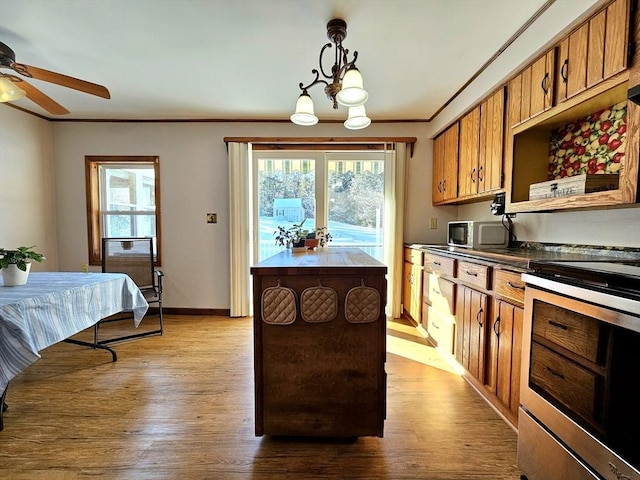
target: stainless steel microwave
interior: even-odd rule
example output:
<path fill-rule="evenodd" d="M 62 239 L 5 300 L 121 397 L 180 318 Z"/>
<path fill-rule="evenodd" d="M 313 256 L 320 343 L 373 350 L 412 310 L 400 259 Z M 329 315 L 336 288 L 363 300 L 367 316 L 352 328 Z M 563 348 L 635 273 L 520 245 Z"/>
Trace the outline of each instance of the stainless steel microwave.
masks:
<path fill-rule="evenodd" d="M 462 221 L 448 222 L 447 242 L 449 246 L 454 246 L 477 249 L 507 248 L 509 245 L 509 230 L 500 221 L 488 222 Z"/>

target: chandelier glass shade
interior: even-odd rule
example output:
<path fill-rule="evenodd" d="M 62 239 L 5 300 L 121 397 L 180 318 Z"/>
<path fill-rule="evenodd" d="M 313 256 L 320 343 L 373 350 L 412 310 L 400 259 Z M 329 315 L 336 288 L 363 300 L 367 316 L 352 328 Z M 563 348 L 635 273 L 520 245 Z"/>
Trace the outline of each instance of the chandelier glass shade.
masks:
<path fill-rule="evenodd" d="M 0 74 L 0 102 L 8 102 L 18 100 L 22 98 L 26 95 L 26 92 L 17 86 L 11 81 L 9 77 Z"/>
<path fill-rule="evenodd" d="M 331 42 L 324 45 L 320 51 L 319 62 L 319 68 L 311 70 L 316 78 L 305 86 L 302 82 L 298 85 L 302 92 L 297 101 L 295 113 L 290 116 L 291 121 L 298 125 L 309 126 L 314 125 L 319 121 L 314 112 L 313 101 L 308 93 L 308 89 L 318 84 L 325 84 L 324 90 L 334 109 L 338 109 L 339 104 L 349 108 L 349 117 L 344 123 L 346 128 L 353 129 L 365 128 L 372 122 L 366 115 L 364 104 L 368 98 L 368 94 L 364 87 L 362 75 L 355 65 L 359 52 L 354 51 L 352 61 L 348 60 L 349 50 L 342 47 L 342 42 L 346 36 L 346 22 L 341 19 L 333 19 L 327 23 L 327 35 Z M 335 45 L 335 59 L 329 75 L 323 67 L 323 53 Z"/>
<path fill-rule="evenodd" d="M 311 126 L 318 123 L 318 119 L 315 115 L 313 101 L 305 89 L 297 100 L 295 113 L 290 116 L 291 121 L 296 124 L 306 126 Z"/>
<path fill-rule="evenodd" d="M 354 107 L 349 107 L 348 115 L 348 119 L 344 122 L 344 126 L 349 129 L 354 130 L 362 129 L 368 127 L 372 121 L 367 117 L 364 105 L 359 105 Z"/>

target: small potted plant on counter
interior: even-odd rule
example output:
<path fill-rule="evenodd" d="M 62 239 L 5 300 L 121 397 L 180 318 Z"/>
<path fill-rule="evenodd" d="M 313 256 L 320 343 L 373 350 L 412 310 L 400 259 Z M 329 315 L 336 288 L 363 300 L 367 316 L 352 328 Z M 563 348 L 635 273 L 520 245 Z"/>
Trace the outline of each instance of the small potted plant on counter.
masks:
<path fill-rule="evenodd" d="M 293 224 L 289 229 L 279 225 L 274 233 L 275 237 L 275 244 L 278 246 L 283 246 L 286 248 L 292 248 L 292 252 L 302 251 L 306 249 L 305 245 L 305 241 L 310 232 L 302 227 L 306 219 L 298 224 Z"/>
<path fill-rule="evenodd" d="M 34 246 L 28 247 L 22 246 L 12 250 L 0 247 L 0 268 L 2 272 L 4 286 L 16 286 L 26 284 L 32 261 L 39 262 L 43 261 L 46 257 L 44 255 L 33 250 Z"/>

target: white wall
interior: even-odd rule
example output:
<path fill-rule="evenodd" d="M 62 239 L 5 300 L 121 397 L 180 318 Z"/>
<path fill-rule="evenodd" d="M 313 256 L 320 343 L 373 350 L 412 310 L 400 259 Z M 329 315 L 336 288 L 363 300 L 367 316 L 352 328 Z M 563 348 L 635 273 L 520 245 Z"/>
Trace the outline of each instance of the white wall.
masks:
<path fill-rule="evenodd" d="M 6 248 L 36 245 L 35 250 L 46 255 L 46 260 L 41 263 L 34 263 L 32 267 L 33 271 L 55 271 L 58 267 L 54 201 L 55 197 L 53 178 L 52 132 L 50 122 L 22 112 L 6 105 L 0 104 L 0 246 Z"/>
<path fill-rule="evenodd" d="M 229 308 L 229 202 L 227 153 L 223 137 L 238 136 L 258 137 L 345 136 L 349 134 L 341 124 L 320 124 L 309 130 L 287 123 L 230 123 L 220 122 L 156 123 L 58 122 L 53 124 L 55 174 L 60 270 L 77 271 L 88 261 L 84 161 L 85 155 L 159 155 L 162 217 L 163 267 L 165 275 L 165 305 L 169 307 L 200 308 Z M 446 221 L 455 218 L 456 206 L 440 209 L 431 206 L 431 157 L 432 143 L 425 135 L 425 123 L 402 123 L 374 124 L 359 134 L 363 136 L 414 136 L 418 138 L 413 157 L 409 162 L 406 237 L 410 241 L 443 242 Z M 218 212 L 218 224 L 207 224 L 204 217 L 207 212 Z M 438 217 L 440 229 L 433 231 L 428 230 L 428 217 Z"/>

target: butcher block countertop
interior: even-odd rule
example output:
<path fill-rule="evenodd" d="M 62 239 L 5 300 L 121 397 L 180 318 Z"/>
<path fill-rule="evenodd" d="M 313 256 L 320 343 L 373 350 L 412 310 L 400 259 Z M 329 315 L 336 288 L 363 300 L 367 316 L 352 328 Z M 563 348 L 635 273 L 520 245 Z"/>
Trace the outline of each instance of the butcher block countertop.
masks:
<path fill-rule="evenodd" d="M 595 247 L 587 246 L 529 243 L 522 243 L 516 248 L 481 250 L 475 250 L 467 248 L 440 245 L 407 244 L 408 247 L 420 249 L 424 251 L 458 258 L 463 257 L 482 263 L 487 263 L 497 268 L 515 269 L 521 271 L 529 271 L 531 262 L 573 261 L 624 261 L 640 259 L 640 249 L 628 248 Z"/>
<path fill-rule="evenodd" d="M 251 268 L 251 273 L 255 275 L 294 274 L 299 270 L 301 274 L 309 269 L 314 269 L 314 273 L 322 273 L 327 274 L 338 273 L 345 268 L 357 269 L 362 267 L 368 271 L 386 270 L 386 266 L 360 249 L 349 247 L 329 247 L 300 253 L 293 253 L 287 250 L 266 259 Z"/>

